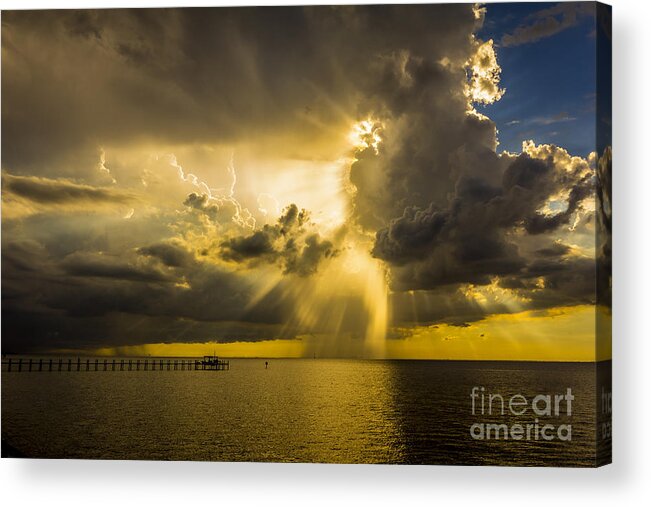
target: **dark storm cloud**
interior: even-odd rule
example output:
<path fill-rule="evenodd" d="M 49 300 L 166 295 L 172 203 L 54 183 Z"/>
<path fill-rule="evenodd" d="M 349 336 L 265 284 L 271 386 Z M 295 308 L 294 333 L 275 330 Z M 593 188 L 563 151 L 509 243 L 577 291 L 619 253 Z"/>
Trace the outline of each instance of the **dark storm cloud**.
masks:
<path fill-rule="evenodd" d="M 577 209 L 582 200 L 588 197 L 593 193 L 594 189 L 593 185 L 587 180 L 583 183 L 572 188 L 567 203 L 567 210 L 557 213 L 551 216 L 547 216 L 537 213 L 527 218 L 525 222 L 525 228 L 529 234 L 539 234 L 552 231 L 563 225 L 567 225 Z"/>
<path fill-rule="evenodd" d="M 412 293 L 404 292 L 393 292 L 390 297 L 391 310 L 394 315 L 394 322 L 406 324 L 421 324 L 441 323 L 456 325 L 469 323 L 478 321 L 486 317 L 486 309 L 474 301 L 468 298 L 453 285 L 449 285 L 432 291 L 417 291 Z M 510 312 L 505 304 L 495 304 L 492 309 L 495 313 Z"/>
<path fill-rule="evenodd" d="M 457 87 L 465 73 L 458 69 L 452 79 L 444 66 L 432 63 L 446 58 L 460 65 L 474 48 L 470 35 L 478 24 L 472 5 L 199 9 L 149 9 L 82 11 L 28 11 L 3 13 L 2 50 L 2 127 L 3 169 L 17 175 L 60 177 L 87 183 L 98 180 L 99 146 L 128 147 L 148 142 L 175 145 L 210 143 L 265 142 L 302 150 L 302 158 L 324 158 L 312 147 L 340 143 L 353 122 L 383 108 L 383 90 L 399 79 L 401 54 L 418 55 L 406 68 L 423 86 L 423 104 L 429 100 L 427 85 L 442 91 Z M 99 222 L 93 227 L 77 216 L 62 224 L 36 215 L 25 222 L 25 230 L 12 225 L 13 238 L 31 235 L 42 247 L 42 258 L 22 266 L 36 266 L 31 278 L 23 280 L 17 262 L 3 270 L 3 295 L 16 291 L 12 304 L 3 306 L 3 337 L 19 336 L 31 343 L 39 337 L 46 343 L 58 332 L 58 343 L 96 339 L 108 343 L 168 339 L 229 339 L 214 326 L 225 320 L 272 326 L 286 323 L 296 303 L 279 288 L 248 309 L 253 295 L 256 264 L 274 264 L 304 280 L 338 251 L 337 239 L 321 237 L 314 228 L 301 223 L 301 211 L 293 207 L 275 224 L 247 234 L 219 238 L 216 249 L 234 267 L 209 267 L 209 251 L 204 260 L 190 259 L 170 245 L 167 227 L 184 227 L 162 212 L 160 220 L 136 220 Z M 221 213 L 232 216 L 228 207 L 196 193 L 187 195 L 184 206 L 221 224 Z M 397 93 L 391 107 L 413 107 L 406 96 Z M 350 301 L 351 319 L 360 319 L 359 302 Z M 82 188 L 66 188 L 64 194 L 82 200 Z M 98 190 L 87 194 L 90 200 L 109 198 Z M 426 55 L 428 64 L 416 65 L 421 55 Z M 462 92 L 454 103 L 463 109 Z M 126 178 L 139 185 L 138 174 Z M 152 338 L 156 322 L 161 336 Z M 273 334 L 260 331 L 255 340 Z"/>
<path fill-rule="evenodd" d="M 74 276 L 85 277 L 96 277 L 111 278 L 123 280 L 146 282 L 169 282 L 174 280 L 171 277 L 151 266 L 138 266 L 130 263 L 121 258 L 105 255 L 76 253 L 69 256 L 61 263 L 61 266 L 67 274 Z"/>
<path fill-rule="evenodd" d="M 559 257 L 567 254 L 570 252 L 571 248 L 567 245 L 557 242 L 549 246 L 536 250 L 534 254 L 545 257 Z"/>
<path fill-rule="evenodd" d="M 3 280 L 5 273 L 12 274 L 19 272 L 25 271 L 29 272 L 38 270 L 43 260 L 45 253 L 44 247 L 34 240 L 23 240 L 21 241 L 3 242 L 2 255 L 2 262 Z"/>
<path fill-rule="evenodd" d="M 191 192 L 184 201 L 183 205 L 193 209 L 195 209 L 204 213 L 213 219 L 218 219 L 220 212 L 220 207 L 215 204 L 211 204 L 208 195 Z"/>
<path fill-rule="evenodd" d="M 593 3 L 589 2 L 565 2 L 556 5 L 550 8 L 541 10 L 531 15 L 531 21 L 517 27 L 512 34 L 505 34 L 500 41 L 503 46 L 515 46 L 538 41 L 539 40 L 554 35 L 575 25 L 583 18 L 587 16 L 595 17 L 595 8 Z"/>
<path fill-rule="evenodd" d="M 222 252 L 221 254 L 224 259 L 240 262 L 265 256 L 271 256 L 273 261 L 278 253 L 275 249 L 272 243 L 276 236 L 274 228 L 267 227 L 263 230 L 257 231 L 248 236 L 232 238 L 227 241 L 222 243 Z"/>
<path fill-rule="evenodd" d="M 506 234 L 515 228 L 522 227 L 528 235 L 552 231 L 569 222 L 581 202 L 593 189 L 590 177 L 555 166 L 552 160 L 538 160 L 523 154 L 512 161 L 503 174 L 501 187 L 494 187 L 482 179 L 462 177 L 457 183 L 455 191 L 445 209 L 438 209 L 433 202 L 425 209 L 407 207 L 401 217 L 390 221 L 389 225 L 377 232 L 372 255 L 387 261 L 394 266 L 394 287 L 401 289 L 432 289 L 439 285 L 454 283 L 487 283 L 492 276 L 516 275 L 524 269 L 528 262 L 520 253 L 517 245 Z M 548 216 L 537 211 L 551 197 L 567 187 L 571 188 L 567 202 L 567 209 Z"/>
<path fill-rule="evenodd" d="M 462 172 L 471 177 L 474 172 L 500 176 L 495 167 L 500 162 L 494 151 L 496 139 L 495 126 L 490 120 L 467 114 L 468 100 L 463 92 L 466 76 L 461 67 L 452 69 L 439 62 L 406 53 L 379 61 L 384 78 L 376 83 L 369 98 L 370 108 L 377 111 L 384 123 L 381 136 L 386 142 L 380 145 L 379 157 L 370 148 L 358 153 L 351 171 L 351 181 L 356 186 L 355 209 L 359 223 L 370 229 L 378 229 L 392 219 L 403 214 L 404 209 L 412 205 L 424 211 L 432 202 L 438 207 L 445 202 Z"/>
<path fill-rule="evenodd" d="M 592 188 L 591 178 L 578 170 L 566 170 L 549 157 L 498 155 L 495 123 L 482 115 L 470 113 L 465 84 L 467 78 L 463 69 L 414 50 L 390 54 L 377 63 L 379 78 L 371 89 L 368 100 L 382 123 L 382 142 L 376 154 L 372 147 L 359 151 L 351 170 L 351 181 L 356 186 L 355 203 L 356 218 L 362 226 L 376 233 L 373 255 L 391 264 L 392 287 L 396 290 L 431 290 L 443 285 L 464 283 L 487 284 L 493 277 L 516 275 L 529 264 L 512 233 L 517 229 L 531 235 L 549 233 L 568 223 Z M 540 210 L 550 198 L 563 192 L 569 192 L 565 210 L 545 214 Z M 489 75 L 494 76 L 498 72 L 491 65 L 490 51 L 475 63 Z M 499 90 L 493 86 L 494 97 L 499 99 Z"/>
<path fill-rule="evenodd" d="M 194 260 L 193 255 L 189 252 L 181 245 L 170 242 L 161 242 L 137 249 L 139 254 L 158 258 L 166 265 L 172 267 L 181 267 L 186 266 Z"/>
<path fill-rule="evenodd" d="M 557 306 L 593 303 L 595 299 L 594 260 L 572 256 L 569 247 L 555 243 L 552 235 L 568 228 L 571 220 L 582 208 L 582 201 L 594 193 L 594 173 L 587 169 L 587 163 L 569 165 L 550 154 L 539 158 L 528 154 L 499 156 L 481 147 L 495 126 L 480 119 L 474 132 L 465 132 L 463 138 L 456 139 L 449 128 L 445 149 L 434 140 L 432 149 L 426 134 L 430 131 L 421 123 L 420 111 L 409 115 L 407 122 L 414 129 L 388 152 L 369 159 L 375 169 L 389 175 L 385 207 L 382 199 L 368 195 L 368 205 L 376 220 L 381 218 L 387 225 L 378 229 L 372 254 L 389 263 L 394 318 L 397 323 L 403 318 L 410 322 L 471 322 L 493 313 L 510 313 L 513 309 L 495 297 L 480 305 L 465 293 L 464 286 L 484 287 L 496 283 L 519 301 L 518 308 L 541 309 Z M 420 178 L 412 170 L 412 159 L 402 153 L 402 144 L 410 146 L 414 165 L 429 159 Z M 382 211 L 395 209 L 396 203 L 419 203 L 406 206 L 395 219 L 382 218 Z M 370 165 L 362 156 L 352 170 L 367 170 Z M 399 296 L 402 291 L 418 291 L 416 298 Z M 468 120 L 459 115 L 450 119 L 462 125 Z M 358 212 L 367 209 L 364 201 L 358 201 Z M 439 112 L 435 104 L 428 113 L 433 116 Z M 555 209 L 545 209 L 554 199 L 557 205 Z M 523 249 L 525 238 L 529 247 Z"/>
<path fill-rule="evenodd" d="M 55 171 L 65 175 L 77 175 L 96 160 L 97 145 L 137 142 L 144 139 L 175 143 L 235 140 L 244 137 L 290 134 L 305 140 L 324 135 L 321 124 L 340 125 L 348 121 L 341 111 L 356 117 L 358 111 L 357 94 L 375 81 L 369 69 L 381 55 L 400 50 L 424 51 L 434 59 L 463 57 L 470 43 L 469 35 L 476 23 L 471 4 L 450 6 L 306 7 L 266 8 L 144 9 L 85 11 L 10 11 L 3 14 L 2 132 L 3 165 L 14 173 Z M 311 112 L 309 122 L 303 113 L 308 106 Z"/>
<path fill-rule="evenodd" d="M 597 290 L 599 304 L 610 308 L 612 304 L 612 149 L 608 145 L 599 158 L 597 165 L 597 190 L 596 195 L 597 213 L 596 243 L 597 251 Z"/>
<path fill-rule="evenodd" d="M 291 244 L 286 245 L 285 251 L 289 253 L 286 260 L 285 273 L 295 273 L 301 276 L 307 276 L 316 272 L 323 259 L 327 259 L 336 256 L 338 252 L 331 241 L 321 238 L 317 232 L 306 236 L 302 246 L 298 246 L 296 241 L 291 242 Z"/>
<path fill-rule="evenodd" d="M 147 242 L 148 220 L 141 225 L 131 220 L 117 223 L 96 223 L 94 228 L 85 228 L 66 217 L 48 216 L 42 230 L 53 230 L 53 235 L 42 234 L 38 239 L 19 239 L 24 225 L 10 221 L 5 231 L 2 246 L 3 347 L 9 350 L 114 346 L 175 341 L 193 342 L 218 341 L 255 341 L 293 337 L 314 330 L 290 323 L 297 303 L 288 288 L 291 283 L 289 277 L 260 295 L 259 273 L 254 270 L 235 270 L 221 263 L 215 265 L 210 246 L 197 256 L 186 243 L 174 237 L 163 241 Z M 305 277 L 313 272 L 326 256 L 334 254 L 334 247 L 310 231 L 307 214 L 291 206 L 275 225 L 275 233 L 284 245 L 275 261 L 285 270 Z M 105 238 L 105 230 L 118 226 L 123 232 L 125 243 L 115 234 Z M 36 215 L 25 222 L 30 225 L 42 219 Z M 155 229 L 153 237 L 164 234 Z M 327 321 L 319 330 L 327 329 Z"/>
<path fill-rule="evenodd" d="M 565 256 L 542 262 L 535 262 L 523 268 L 514 275 L 507 275 L 496 278 L 498 287 L 510 291 L 506 296 L 479 302 L 465 293 L 462 286 L 453 283 L 439 286 L 430 290 L 406 291 L 396 291 L 391 294 L 390 299 L 394 322 L 410 324 L 445 323 L 450 324 L 469 323 L 481 320 L 490 314 L 513 313 L 513 306 L 504 301 L 510 296 L 515 297 L 520 310 L 543 310 L 555 307 L 588 304 L 595 305 L 596 298 L 595 275 L 595 261 L 591 259 Z M 489 299 L 496 289 L 492 288 L 483 294 Z M 474 288 L 482 289 L 481 283 Z"/>
<path fill-rule="evenodd" d="M 310 219 L 306 210 L 300 210 L 293 204 L 287 207 L 274 225 L 265 225 L 262 229 L 245 236 L 234 237 L 221 243 L 221 257 L 229 261 L 254 263 L 258 262 L 277 263 L 282 265 L 285 273 L 295 273 L 301 276 L 307 276 L 316 272 L 321 261 L 337 255 L 337 251 L 332 242 L 326 239 L 322 239 L 318 233 L 310 232 Z"/>
<path fill-rule="evenodd" d="M 409 261 L 421 259 L 430 253 L 436 242 L 438 235 L 450 217 L 446 212 L 434 210 L 433 204 L 424 210 L 413 207 L 406 208 L 400 218 L 393 220 L 388 228 L 378 231 L 374 248 L 372 252 L 374 256 L 378 257 L 398 265 L 404 264 Z"/>
<path fill-rule="evenodd" d="M 2 242 L 3 346 L 5 350 L 92 347 L 176 341 L 199 342 L 211 340 L 224 341 L 256 341 L 281 337 L 291 338 L 301 331 L 284 325 L 291 314 L 293 302 L 284 296 L 285 292 L 282 286 L 272 290 L 252 308 L 250 302 L 255 290 L 254 280 L 178 253 L 179 245 L 174 245 L 174 254 L 168 247 L 174 243 L 149 245 L 133 255 L 120 257 L 80 251 L 62 258 L 53 257 L 39 242 L 27 241 Z M 183 265 L 169 268 L 164 265 L 181 263 L 184 258 Z M 154 257 L 163 260 L 163 267 Z"/>
<path fill-rule="evenodd" d="M 281 136 L 297 138 L 309 156 L 312 142 L 333 131 L 338 139 L 375 104 L 359 104 L 358 97 L 375 84 L 381 59 L 403 50 L 427 53 L 432 58 L 465 59 L 476 22 L 471 5 L 448 6 L 320 7 L 293 8 L 183 9 L 3 12 L 2 40 L 2 127 L 3 169 L 31 180 L 5 179 L 3 192 L 39 203 L 95 202 L 120 198 L 118 193 L 78 184 L 98 179 L 98 146 L 130 146 L 146 141 L 172 144 L 221 143 Z M 280 285 L 250 307 L 257 290 L 255 272 L 215 266 L 194 256 L 169 240 L 165 224 L 174 220 L 161 212 L 161 220 L 102 221 L 91 225 L 78 216 L 63 222 L 37 215 L 17 224 L 3 223 L 3 346 L 98 346 L 167 341 L 248 340 L 294 336 L 297 331 L 286 327 L 296 303 Z M 321 237 L 303 222 L 306 216 L 293 206 L 277 223 L 248 235 L 223 238 L 219 250 L 231 263 L 278 263 L 285 272 L 307 276 L 337 250 L 333 241 Z M 185 206 L 218 222 L 222 207 L 196 193 L 187 195 Z M 73 179 L 78 183 L 61 183 L 60 176 Z"/>
<path fill-rule="evenodd" d="M 120 10 L 4 12 L 2 38 L 2 127 L 3 171 L 3 194 L 43 204 L 129 202 L 130 196 L 117 189 L 81 185 L 97 179 L 98 146 L 132 146 L 146 142 L 174 145 L 267 142 L 281 150 L 300 149 L 304 158 L 324 158 L 316 149 L 335 136 L 338 143 L 353 122 L 371 116 L 381 130 L 381 145 L 357 151 L 349 177 L 354 188 L 353 221 L 376 238 L 372 254 L 388 263 L 392 286 L 392 312 L 396 321 L 466 323 L 513 309 L 500 300 L 483 306 L 463 292 L 464 286 L 493 284 L 528 299 L 532 309 L 591 301 L 591 263 L 553 244 L 593 184 L 585 175 L 563 169 L 552 159 L 497 154 L 496 125 L 486 117 L 469 112 L 467 63 L 478 47 L 471 35 L 478 25 L 472 4 L 418 6 Z M 224 341 L 292 338 L 306 330 L 289 326 L 298 301 L 287 293 L 287 279 L 261 296 L 256 267 L 277 265 L 300 285 L 341 248 L 337 239 L 318 235 L 307 214 L 292 204 L 276 222 L 247 233 L 214 225 L 232 223 L 234 203 L 185 190 L 175 198 L 173 215 L 158 209 L 148 218 L 88 223 L 78 216 L 64 223 L 42 216 L 7 225 L 3 206 L 2 282 L 3 346 L 42 347 L 104 346 L 171 341 Z M 170 236 L 182 236 L 188 216 L 211 219 L 196 236 L 214 235 L 200 256 Z M 350 299 L 345 318 L 359 325 L 367 315 L 362 301 Z M 540 211 L 551 196 L 565 192 L 568 207 L 551 215 Z M 532 242 L 528 251 L 519 243 L 524 236 Z M 482 88 L 499 94 L 494 82 Z M 176 210 L 184 195 L 185 212 Z M 131 179 L 140 185 L 138 172 Z"/>
<path fill-rule="evenodd" d="M 508 206 L 516 222 L 521 221 L 529 234 L 539 234 L 555 230 L 562 225 L 566 225 L 577 210 L 583 200 L 594 192 L 594 173 L 584 174 L 577 172 L 569 172 L 562 168 L 556 167 L 552 159 L 543 160 L 533 159 L 521 154 L 505 171 L 503 182 L 504 192 L 509 193 Z M 565 210 L 549 215 L 536 211 L 545 201 L 558 192 L 569 188 L 569 195 Z"/>
<path fill-rule="evenodd" d="M 38 203 L 55 205 L 60 204 L 91 203 L 119 203 L 124 204 L 133 201 L 134 197 L 123 190 L 118 190 L 111 188 L 103 188 L 80 184 L 65 180 L 57 180 L 39 177 L 17 176 L 3 173 L 2 178 L 3 192 Z"/>

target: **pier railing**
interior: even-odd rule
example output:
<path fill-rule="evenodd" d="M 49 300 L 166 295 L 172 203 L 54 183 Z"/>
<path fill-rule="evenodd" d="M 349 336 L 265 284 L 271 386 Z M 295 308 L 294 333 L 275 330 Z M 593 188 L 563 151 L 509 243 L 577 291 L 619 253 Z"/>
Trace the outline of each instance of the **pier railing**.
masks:
<path fill-rule="evenodd" d="M 153 358 L 139 359 L 109 358 L 103 359 L 97 358 L 93 359 L 53 358 L 33 358 L 14 357 L 10 358 L 2 358 L 2 372 L 68 372 L 131 371 L 169 371 L 178 370 L 189 371 L 193 370 L 216 371 L 230 370 L 230 365 L 229 361 L 215 358 L 210 360 L 190 359 Z"/>

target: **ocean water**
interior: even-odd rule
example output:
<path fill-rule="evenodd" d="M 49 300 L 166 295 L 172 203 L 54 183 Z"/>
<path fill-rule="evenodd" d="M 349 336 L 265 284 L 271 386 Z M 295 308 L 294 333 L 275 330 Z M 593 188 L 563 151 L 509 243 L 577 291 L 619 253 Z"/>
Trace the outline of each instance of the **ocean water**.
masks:
<path fill-rule="evenodd" d="M 596 458 L 596 363 L 469 362 L 447 361 L 380 361 L 309 359 L 270 359 L 266 370 L 263 359 L 232 359 L 230 371 L 121 371 L 2 373 L 2 440 L 29 457 L 56 458 L 362 463 L 576 466 L 593 466 Z M 536 416 L 539 424 L 571 425 L 571 440 L 533 438 L 516 440 L 508 438 L 475 439 L 470 434 L 474 423 L 534 424 Z M 560 415 L 537 417 L 530 407 L 524 415 L 514 415 L 508 409 L 508 398 L 519 393 L 529 400 L 539 394 L 565 394 L 570 387 L 573 395 L 571 416 L 562 401 Z M 502 396 L 507 402 L 504 415 L 497 397 L 493 399 L 492 414 L 481 414 L 477 397 L 473 416 L 471 394 L 473 387 Z"/>

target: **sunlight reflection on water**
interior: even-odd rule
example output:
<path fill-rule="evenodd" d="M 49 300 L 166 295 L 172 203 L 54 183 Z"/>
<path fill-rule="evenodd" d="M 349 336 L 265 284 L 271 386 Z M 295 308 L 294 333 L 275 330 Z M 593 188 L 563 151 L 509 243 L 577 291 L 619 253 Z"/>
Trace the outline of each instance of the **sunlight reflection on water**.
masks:
<path fill-rule="evenodd" d="M 416 463 L 589 465 L 594 458 L 594 364 L 473 363 L 469 362 L 322 360 L 271 360 L 267 370 L 262 359 L 234 359 L 228 372 L 164 371 L 2 373 L 2 438 L 29 456 L 81 458 L 362 463 Z M 539 392 L 560 392 L 570 385 L 576 394 L 573 442 L 480 442 L 470 439 L 468 428 L 475 421 L 469 413 L 469 392 L 473 385 L 488 386 L 494 393 L 534 395 Z"/>

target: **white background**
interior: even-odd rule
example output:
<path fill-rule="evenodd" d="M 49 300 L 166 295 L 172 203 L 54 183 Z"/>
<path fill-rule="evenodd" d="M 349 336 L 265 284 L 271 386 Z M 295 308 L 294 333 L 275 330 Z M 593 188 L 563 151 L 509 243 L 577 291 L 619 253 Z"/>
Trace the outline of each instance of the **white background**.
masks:
<path fill-rule="evenodd" d="M 650 505 L 651 497 L 651 417 L 650 346 L 649 320 L 651 316 L 650 244 L 651 168 L 648 157 L 651 150 L 649 97 L 651 93 L 649 4 L 643 0 L 612 0 L 614 15 L 614 149 L 614 392 L 613 396 L 614 464 L 600 469 L 538 469 L 486 467 L 318 465 L 142 462 L 4 459 L 0 461 L 0 492 L 4 505 L 52 505 L 91 504 L 99 506 L 130 504 L 189 505 L 195 503 L 273 506 L 278 505 L 406 505 L 418 502 L 429 505 L 487 505 L 564 506 L 573 504 L 597 506 Z M 40 1 L 0 0 L 1 9 L 159 6 L 263 4 L 273 5 L 284 2 L 246 1 L 160 1 L 58 0 Z"/>

